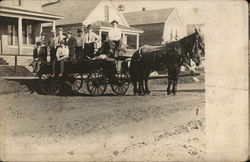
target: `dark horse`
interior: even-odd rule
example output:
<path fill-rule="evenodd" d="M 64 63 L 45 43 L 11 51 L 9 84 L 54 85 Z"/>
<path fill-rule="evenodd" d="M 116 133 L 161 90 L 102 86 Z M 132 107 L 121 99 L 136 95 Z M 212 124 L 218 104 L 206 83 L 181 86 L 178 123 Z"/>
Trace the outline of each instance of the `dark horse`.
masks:
<path fill-rule="evenodd" d="M 167 69 L 168 75 L 168 81 L 167 94 L 171 94 L 171 85 L 172 87 L 172 93 L 175 95 L 177 91 L 177 85 L 179 72 L 182 65 L 188 68 L 192 67 L 191 66 L 191 59 L 195 62 L 196 66 L 199 66 L 201 62 L 201 53 L 205 54 L 204 49 L 204 43 L 203 38 L 199 32 L 196 29 L 194 33 L 179 40 L 166 44 L 163 46 L 153 47 L 155 46 L 143 46 L 136 51 L 133 55 L 131 61 L 129 72 L 130 72 L 131 81 L 134 87 L 133 92 L 134 90 L 134 95 L 139 94 L 149 94 L 150 92 L 148 86 L 148 80 L 150 72 L 159 70 L 161 66 Z M 137 88 L 137 83 L 139 83 L 139 88 Z"/>
<path fill-rule="evenodd" d="M 118 50 L 117 52 L 117 48 L 114 42 L 109 42 L 110 40 L 103 42 L 102 46 L 101 46 L 95 54 L 97 56 L 101 55 L 102 54 L 108 55 L 106 56 L 109 58 L 114 58 L 117 56 L 115 55 L 120 55 L 124 53 L 126 53 L 125 49 L 121 49 L 123 50 L 119 51 L 119 54 L 117 54 Z"/>

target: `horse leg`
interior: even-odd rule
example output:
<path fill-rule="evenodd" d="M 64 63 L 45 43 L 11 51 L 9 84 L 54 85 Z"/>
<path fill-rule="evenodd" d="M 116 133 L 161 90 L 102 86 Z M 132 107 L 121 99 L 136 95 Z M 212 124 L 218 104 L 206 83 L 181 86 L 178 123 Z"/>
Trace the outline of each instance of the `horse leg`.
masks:
<path fill-rule="evenodd" d="M 132 81 L 133 87 L 133 91 L 134 95 L 137 95 L 137 81 L 135 80 Z"/>
<path fill-rule="evenodd" d="M 173 80 L 173 88 L 172 89 L 173 95 L 176 95 L 177 93 L 177 89 L 178 79 L 180 68 L 178 69 L 177 67 L 177 71 L 174 73 Z"/>
<path fill-rule="evenodd" d="M 171 94 L 171 90 L 172 82 L 173 81 L 172 78 L 172 74 L 168 73 L 168 84 L 167 91 L 167 95 L 170 95 Z"/>
<path fill-rule="evenodd" d="M 148 84 L 149 74 L 148 74 L 145 79 L 145 89 L 147 94 L 148 94 L 149 96 L 150 92 Z"/>
<path fill-rule="evenodd" d="M 143 81 L 141 78 L 139 81 L 139 95 L 144 95 Z"/>
<path fill-rule="evenodd" d="M 172 89 L 173 95 L 176 95 L 177 93 L 177 81 L 178 81 L 176 77 L 173 81 L 173 85 Z"/>

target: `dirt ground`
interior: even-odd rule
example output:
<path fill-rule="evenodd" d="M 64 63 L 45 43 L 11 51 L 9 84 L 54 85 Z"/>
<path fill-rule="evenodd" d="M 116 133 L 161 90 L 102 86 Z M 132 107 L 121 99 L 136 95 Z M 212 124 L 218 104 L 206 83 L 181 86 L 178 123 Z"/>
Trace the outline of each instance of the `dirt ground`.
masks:
<path fill-rule="evenodd" d="M 83 161 L 122 161 L 126 160 L 133 161 L 144 161 L 148 160 L 161 161 L 173 160 L 200 161 L 204 159 L 206 153 L 205 136 L 205 93 L 204 82 L 191 83 L 185 84 L 179 84 L 178 96 L 168 96 L 165 91 L 167 85 L 152 83 L 150 85 L 152 92 L 149 96 L 132 96 L 132 90 L 130 89 L 126 96 L 118 96 L 112 95 L 110 88 L 105 96 L 99 97 L 92 97 L 87 95 L 65 96 L 46 96 L 28 91 L 11 93 L 2 93 L 0 96 L 0 107 L 1 117 L 0 124 L 1 136 L 0 141 L 2 149 L 0 153 L 2 160 L 22 160 L 63 161 L 67 160 L 74 161 L 78 160 Z M 83 93 L 87 93 L 85 87 Z"/>

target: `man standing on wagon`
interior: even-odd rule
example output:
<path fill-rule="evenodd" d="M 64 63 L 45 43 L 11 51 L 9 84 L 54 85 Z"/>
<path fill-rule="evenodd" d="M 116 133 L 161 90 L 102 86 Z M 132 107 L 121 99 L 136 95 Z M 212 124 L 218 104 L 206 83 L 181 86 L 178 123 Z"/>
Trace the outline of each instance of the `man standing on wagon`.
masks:
<path fill-rule="evenodd" d="M 83 51 L 84 45 L 85 40 L 84 42 L 84 40 L 83 29 L 79 28 L 77 31 L 77 37 L 75 38 L 76 40 L 76 49 L 75 47 L 76 54 L 76 58 L 77 60 L 85 58 L 84 57 Z"/>
<path fill-rule="evenodd" d="M 99 42 L 100 41 L 100 37 L 96 34 L 93 31 L 93 27 L 90 23 L 87 27 L 87 32 L 84 37 L 85 41 L 84 50 L 84 55 L 86 55 L 88 57 L 93 58 L 95 57 L 94 53 L 95 47 L 95 43 Z"/>
<path fill-rule="evenodd" d="M 76 39 L 73 37 L 72 38 L 72 33 L 73 32 L 69 31 L 67 32 L 66 43 L 67 47 L 68 45 L 69 53 L 69 61 L 75 61 L 76 59 L 76 52 L 75 50 L 77 43 Z"/>
<path fill-rule="evenodd" d="M 56 58 L 56 35 L 55 31 L 51 31 L 51 37 L 49 39 L 48 45 L 50 49 L 50 62 L 52 65 L 52 63 Z"/>
<path fill-rule="evenodd" d="M 44 61 L 47 62 L 47 43 L 45 38 L 45 34 L 43 31 L 40 35 L 41 37 L 40 41 L 41 45 L 41 50 L 42 56 Z"/>
<path fill-rule="evenodd" d="M 62 28 L 58 28 L 57 30 L 56 39 L 55 37 L 55 42 L 57 49 L 60 45 L 60 41 L 66 38 L 65 37 L 63 34 L 63 29 Z"/>
<path fill-rule="evenodd" d="M 121 31 L 118 27 L 118 22 L 115 20 L 114 20 L 110 23 L 114 26 L 113 27 L 109 32 L 109 36 L 108 39 L 109 37 L 108 43 L 109 41 L 109 51 L 111 54 L 115 54 L 113 53 L 114 51 L 112 49 L 112 43 L 114 43 L 115 44 L 118 55 L 121 49 L 122 43 L 122 35 Z"/>

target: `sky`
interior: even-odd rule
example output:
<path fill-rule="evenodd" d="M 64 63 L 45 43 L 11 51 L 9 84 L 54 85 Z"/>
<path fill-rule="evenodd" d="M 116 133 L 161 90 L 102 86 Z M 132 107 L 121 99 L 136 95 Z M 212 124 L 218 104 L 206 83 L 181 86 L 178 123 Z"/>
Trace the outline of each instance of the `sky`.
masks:
<path fill-rule="evenodd" d="M 122 4 L 125 6 L 125 10 L 123 12 L 141 11 L 144 6 L 147 10 L 157 9 L 170 8 L 176 8 L 179 15 L 185 24 L 197 24 L 204 23 L 204 16 L 209 12 L 201 1 L 172 1 L 168 0 L 162 1 L 157 0 L 153 1 L 145 0 L 134 1 L 130 0 L 112 0 L 117 9 L 120 4 Z"/>

